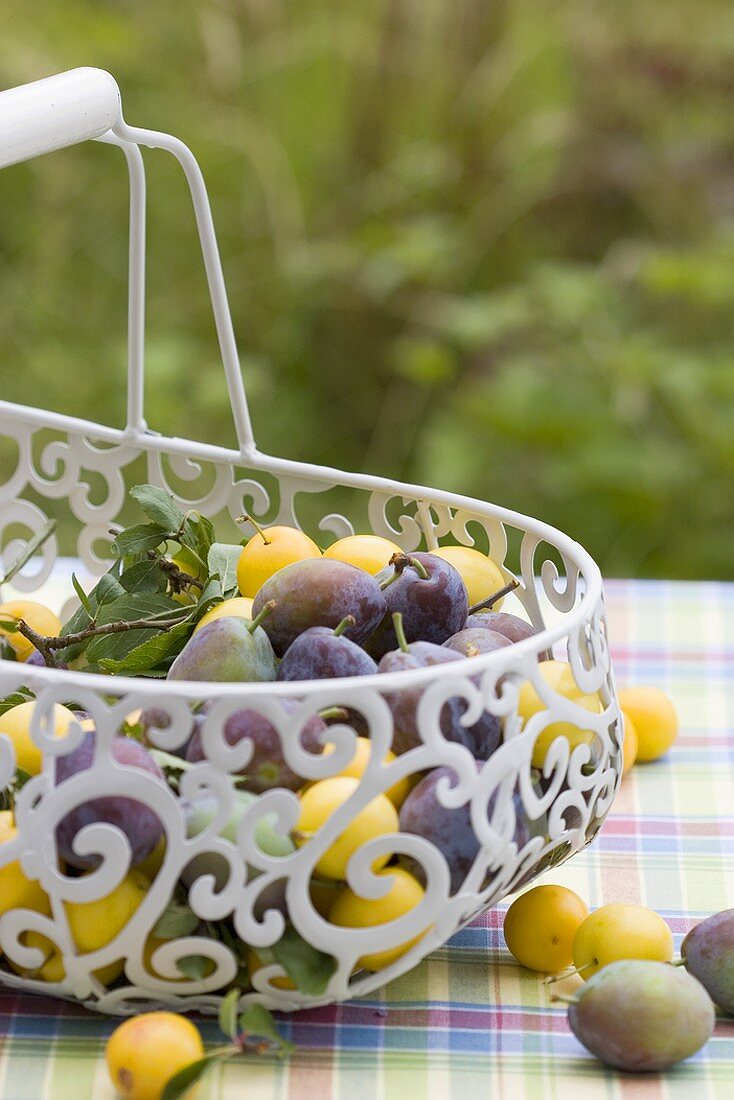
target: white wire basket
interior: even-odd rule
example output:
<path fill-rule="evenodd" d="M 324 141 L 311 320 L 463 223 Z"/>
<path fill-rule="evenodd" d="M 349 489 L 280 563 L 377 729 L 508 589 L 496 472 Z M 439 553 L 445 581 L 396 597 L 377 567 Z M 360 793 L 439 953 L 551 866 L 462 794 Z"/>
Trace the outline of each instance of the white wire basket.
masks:
<path fill-rule="evenodd" d="M 215 1013 L 226 990 L 242 983 L 242 943 L 264 958 L 241 998 L 292 1011 L 366 994 L 406 971 L 496 901 L 585 846 L 598 831 L 617 791 L 622 769 L 621 725 L 607 643 L 600 571 L 581 546 L 549 525 L 490 504 L 442 491 L 265 456 L 255 446 L 205 184 L 192 152 L 175 137 L 126 125 L 115 80 L 100 69 L 78 69 L 0 94 L 0 167 L 91 139 L 120 147 L 126 159 L 130 181 L 128 423 L 124 430 L 0 401 L 0 436 L 18 452 L 0 487 L 0 545 L 7 565 L 46 525 L 46 501 L 66 510 L 77 528 L 77 556 L 94 576 L 109 568 L 103 552 L 133 476 L 168 490 L 181 507 L 218 519 L 221 539 L 237 542 L 243 534 L 233 521 L 244 512 L 264 522 L 304 527 L 318 542 L 370 530 L 411 551 L 451 543 L 482 548 L 518 586 L 514 595 L 538 634 L 492 653 L 413 672 L 294 683 L 203 683 L 106 676 L 0 661 L 0 698 L 25 687 L 37 694 L 32 737 L 42 756 L 42 769 L 17 793 L 14 835 L 0 845 L 0 874 L 16 861 L 48 896 L 48 908 L 13 908 L 0 916 L 0 980 L 12 987 L 72 999 L 106 1013 L 125 1014 L 156 1006 Z M 168 151 L 179 161 L 190 187 L 238 441 L 236 450 L 160 435 L 146 427 L 143 410 L 145 243 L 145 178 L 140 146 Z M 384 895 L 391 880 L 370 870 L 376 858 L 387 853 L 420 868 L 425 894 L 411 911 L 378 927 L 350 928 L 332 924 L 311 896 L 315 864 L 362 808 L 397 782 L 443 766 L 454 771 L 454 786 L 436 789 L 441 806 L 464 810 L 474 852 L 464 867 L 421 836 L 403 831 L 365 841 L 348 863 L 347 884 L 366 900 Z M 233 776 L 245 766 L 251 743 L 228 744 L 222 730 L 227 717 L 243 706 L 259 712 L 276 727 L 286 763 L 305 783 L 341 773 L 354 754 L 356 734 L 367 732 L 373 746 L 369 766 L 354 791 L 308 843 L 273 856 L 259 847 L 257 827 L 264 818 L 287 839 L 300 813 L 297 793 L 280 787 L 262 792 L 242 815 L 234 841 L 219 835 L 233 808 Z M 87 826 L 77 842 L 97 856 L 97 868 L 81 876 L 65 867 L 56 846 L 57 824 L 91 797 L 126 797 L 153 812 L 161 822 L 166 850 L 142 901 L 115 937 L 98 949 L 83 949 L 71 931 L 68 906 L 105 898 L 130 870 L 132 852 L 125 834 L 107 822 Z M 111 758 L 110 744 L 130 712 L 154 705 L 162 715 L 148 737 L 155 748 L 172 753 L 190 738 L 195 704 L 210 701 L 202 729 L 206 758 L 183 775 L 179 791 Z M 319 995 L 294 989 L 270 950 L 284 937 L 285 925 L 334 962 L 332 975 Z M 462 700 L 466 727 L 488 713 L 502 722 L 502 744 L 479 766 L 465 746 L 443 736 L 440 717 L 447 700 Z M 85 731 L 75 722 L 64 737 L 54 737 L 51 710 L 57 702 L 84 710 L 96 729 L 94 762 L 72 780 L 55 785 L 56 761 L 77 748 Z M 388 693 L 418 691 L 419 745 L 383 765 L 394 731 Z M 151 944 L 151 934 L 184 875 L 199 927 L 185 937 Z M 360 716 L 329 727 L 333 753 L 307 752 L 298 735 L 312 715 L 335 706 Z M 548 651 L 567 663 L 579 697 L 597 697 L 594 712 L 550 688 L 539 670 Z M 58 550 L 53 537 L 14 580 L 21 593 L 35 592 L 54 571 Z M 574 748 L 567 735 L 553 739 L 540 772 L 532 767 L 534 745 L 558 723 L 585 732 Z M 190 836 L 183 805 L 206 795 L 214 809 L 208 823 Z M 0 790 L 8 787 L 16 772 L 15 750 L 0 721 Z M 398 948 L 411 941 L 413 946 L 376 971 L 360 965 L 364 955 Z M 518 714 L 519 692 L 529 682 L 542 702 L 524 724 Z M 186 978 L 175 963 L 193 955 L 208 960 L 205 978 Z M 54 946 L 57 972 L 43 975 L 39 936 Z M 333 489 L 350 504 L 333 511 Z M 223 940 L 211 933 L 225 924 L 230 933 Z"/>

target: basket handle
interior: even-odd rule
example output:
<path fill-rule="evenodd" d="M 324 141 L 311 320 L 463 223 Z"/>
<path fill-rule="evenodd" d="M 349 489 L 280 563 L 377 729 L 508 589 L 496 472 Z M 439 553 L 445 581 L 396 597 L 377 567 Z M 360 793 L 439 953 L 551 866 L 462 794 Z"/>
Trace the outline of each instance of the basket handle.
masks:
<path fill-rule="evenodd" d="M 0 92 L 0 168 L 24 161 L 36 156 L 100 137 L 121 120 L 121 102 L 119 88 L 112 75 L 101 69 L 86 67 L 73 70 Z"/>
<path fill-rule="evenodd" d="M 218 247 L 205 182 L 196 159 L 184 143 L 170 135 L 128 126 L 123 119 L 119 87 L 110 72 L 90 67 L 73 70 L 0 92 L 0 168 L 89 140 L 96 140 L 120 146 L 127 160 L 130 179 L 130 228 L 128 329 L 128 409 L 126 435 L 136 440 L 149 433 L 143 414 L 145 295 L 145 220 L 146 192 L 144 168 L 139 146 L 166 150 L 177 159 L 185 174 L 192 199 L 238 444 L 244 458 L 253 454 L 256 449 Z"/>

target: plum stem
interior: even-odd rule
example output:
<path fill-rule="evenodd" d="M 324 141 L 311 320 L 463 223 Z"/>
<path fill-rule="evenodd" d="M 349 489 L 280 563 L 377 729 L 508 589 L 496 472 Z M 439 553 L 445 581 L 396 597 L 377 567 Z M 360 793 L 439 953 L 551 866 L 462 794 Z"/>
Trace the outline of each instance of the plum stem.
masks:
<path fill-rule="evenodd" d="M 677 967 L 685 967 L 687 960 L 682 957 L 676 960 L 671 960 L 670 965 Z"/>
<path fill-rule="evenodd" d="M 393 554 L 388 563 L 393 566 L 397 575 L 401 574 L 406 567 L 410 566 L 415 569 L 421 579 L 426 580 L 430 579 L 430 574 L 420 560 L 401 551 Z"/>
<path fill-rule="evenodd" d="M 396 581 L 401 574 L 399 571 L 395 570 L 392 575 L 385 580 L 380 583 L 380 590 L 384 591 L 391 585 Z"/>
<path fill-rule="evenodd" d="M 253 634 L 263 621 L 265 619 L 272 613 L 276 606 L 276 601 L 272 600 L 268 600 L 258 614 L 250 623 L 247 629 L 250 634 Z"/>
<path fill-rule="evenodd" d="M 347 629 L 356 625 L 356 618 L 352 615 L 346 615 L 333 630 L 333 637 L 341 637 Z"/>
<path fill-rule="evenodd" d="M 571 1004 L 571 1005 L 579 1003 L 580 997 L 557 993 L 551 995 L 551 1001 L 561 1001 L 567 1004 Z"/>
<path fill-rule="evenodd" d="M 235 519 L 235 523 L 240 523 L 249 522 L 255 529 L 256 533 L 261 536 L 265 545 L 270 545 L 272 540 L 269 540 L 266 536 L 265 532 L 261 525 L 249 514 L 243 514 Z"/>
<path fill-rule="evenodd" d="M 496 602 L 519 587 L 519 583 L 514 577 L 510 582 L 485 599 L 469 607 L 468 615 L 470 615 L 478 611 L 486 609 L 491 609 Z"/>
<path fill-rule="evenodd" d="M 568 967 L 556 974 L 548 977 L 544 980 L 544 984 L 549 985 L 581 973 L 593 966 L 599 966 L 598 959 L 593 959 L 579 967 Z"/>
<path fill-rule="evenodd" d="M 403 625 L 403 616 L 401 612 L 394 612 L 392 616 L 393 625 L 399 647 L 403 653 L 409 653 L 408 644 Z"/>

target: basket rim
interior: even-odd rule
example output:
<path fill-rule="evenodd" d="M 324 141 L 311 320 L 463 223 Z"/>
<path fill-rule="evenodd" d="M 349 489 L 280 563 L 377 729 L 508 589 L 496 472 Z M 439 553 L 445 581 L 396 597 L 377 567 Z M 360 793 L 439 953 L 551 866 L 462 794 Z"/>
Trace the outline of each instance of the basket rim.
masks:
<path fill-rule="evenodd" d="M 454 663 L 409 671 L 307 681 L 232 682 L 167 680 L 34 667 L 28 681 L 51 687 L 65 684 L 118 696 L 138 693 L 144 696 L 199 698 L 204 694 L 218 699 L 244 692 L 255 697 L 274 696 L 280 697 L 317 695 L 327 689 L 347 695 L 378 687 L 382 693 L 438 679 L 463 679 L 519 662 L 531 653 L 551 650 L 554 643 L 569 635 L 587 620 L 603 599 L 602 578 L 599 566 L 581 544 L 548 523 L 495 504 L 448 491 L 330 467 L 283 459 L 246 447 L 242 451 L 150 432 L 132 433 L 87 421 L 0 400 L 0 413 L 47 428 L 80 433 L 95 440 L 166 453 L 183 453 L 195 458 L 280 475 L 289 475 L 311 481 L 323 481 L 387 494 L 391 497 L 467 510 L 519 528 L 547 542 L 569 558 L 579 570 L 584 586 L 577 605 L 564 614 L 563 620 L 522 641 L 489 653 L 471 657 L 462 662 L 460 675 Z M 0 672 L 18 671 L 19 663 L 0 659 Z"/>

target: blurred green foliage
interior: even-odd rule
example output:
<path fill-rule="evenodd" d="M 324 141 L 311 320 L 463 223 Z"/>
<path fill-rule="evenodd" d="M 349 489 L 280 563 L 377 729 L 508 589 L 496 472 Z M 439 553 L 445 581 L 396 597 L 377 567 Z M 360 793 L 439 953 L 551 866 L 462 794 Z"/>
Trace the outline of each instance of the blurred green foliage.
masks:
<path fill-rule="evenodd" d="M 554 522 L 587 546 L 608 574 L 734 578 L 734 30 L 732 0 L 615 0 L 224 0 L 38 0 L 3 0 L 0 88 L 82 64 L 105 66 L 119 78 L 128 121 L 180 134 L 197 153 L 210 187 L 258 442 L 273 453 L 434 484 L 496 501 Z M 115 149 L 88 145 L 0 173 L 0 382 L 2 396 L 119 424 L 124 416 L 126 204 L 122 159 Z M 185 186 L 165 153 L 150 153 L 150 260 L 147 419 L 155 429 L 230 444 L 234 439 Z"/>

